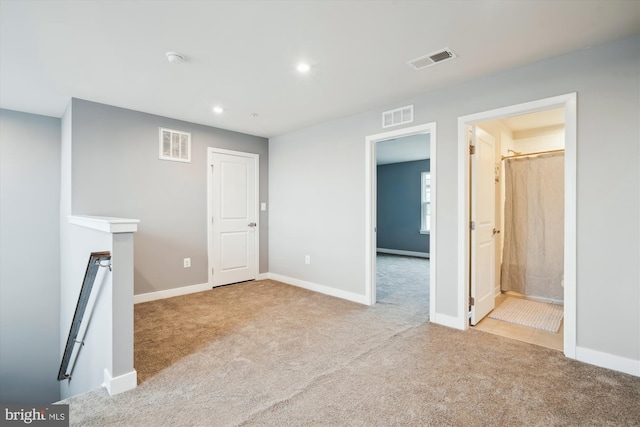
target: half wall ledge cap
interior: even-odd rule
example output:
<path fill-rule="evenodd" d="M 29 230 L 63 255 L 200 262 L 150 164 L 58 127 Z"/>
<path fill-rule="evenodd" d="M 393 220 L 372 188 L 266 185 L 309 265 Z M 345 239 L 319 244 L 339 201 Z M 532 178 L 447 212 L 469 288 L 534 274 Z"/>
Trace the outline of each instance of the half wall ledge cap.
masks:
<path fill-rule="evenodd" d="M 101 216 L 79 215 L 73 215 L 68 217 L 69 223 L 88 228 L 111 233 L 132 233 L 137 231 L 138 224 L 141 220 L 135 219 L 113 217 Z"/>

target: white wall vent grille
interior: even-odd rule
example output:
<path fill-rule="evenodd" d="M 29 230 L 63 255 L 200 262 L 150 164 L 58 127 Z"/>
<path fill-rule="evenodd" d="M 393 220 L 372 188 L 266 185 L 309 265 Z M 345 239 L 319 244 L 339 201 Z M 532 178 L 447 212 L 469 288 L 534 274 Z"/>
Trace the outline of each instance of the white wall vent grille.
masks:
<path fill-rule="evenodd" d="M 416 70 L 423 69 L 448 60 L 453 59 L 457 57 L 455 53 L 449 49 L 446 48 L 427 55 L 416 58 L 407 62 L 410 66 Z"/>
<path fill-rule="evenodd" d="M 159 159 L 166 160 L 184 162 L 191 162 L 191 133 L 164 128 L 159 128 Z"/>
<path fill-rule="evenodd" d="M 408 106 L 402 107 L 395 109 L 386 111 L 382 113 L 382 127 L 385 128 L 399 125 L 413 122 L 414 118 L 413 109 L 413 104 Z"/>

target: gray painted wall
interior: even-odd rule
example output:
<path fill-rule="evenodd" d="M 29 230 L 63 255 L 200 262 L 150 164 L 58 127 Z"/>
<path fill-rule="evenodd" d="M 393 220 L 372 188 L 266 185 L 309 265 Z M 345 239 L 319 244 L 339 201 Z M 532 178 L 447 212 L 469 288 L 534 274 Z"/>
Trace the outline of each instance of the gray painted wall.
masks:
<path fill-rule="evenodd" d="M 372 111 L 310 127 L 270 139 L 270 272 L 363 295 L 365 291 L 365 137 L 383 132 L 380 125 L 381 111 L 414 103 L 415 120 L 412 125 L 437 122 L 437 278 L 437 313 L 457 317 L 458 233 L 458 174 L 457 119 L 461 116 L 577 91 L 578 136 L 577 147 L 577 346 L 629 359 L 640 360 L 640 201 L 640 37 L 636 36 L 497 74 L 456 86 L 432 92 Z M 303 254 L 312 254 L 314 264 L 305 267 Z"/>
<path fill-rule="evenodd" d="M 377 247 L 380 248 L 429 253 L 429 234 L 420 234 L 421 222 L 421 173 L 430 171 L 430 160 L 418 160 L 377 166 Z"/>
<path fill-rule="evenodd" d="M 60 119 L 53 118 L 0 109 L 0 378 L 0 403 L 34 403 L 47 404 L 59 400 L 59 386 L 56 378 L 60 360 L 58 351 L 60 303 L 59 246 L 60 148 Z"/>
<path fill-rule="evenodd" d="M 207 169 L 207 147 L 212 147 L 260 154 L 260 202 L 268 202 L 268 144 L 265 138 L 258 137 L 81 100 L 72 99 L 72 180 L 71 201 L 73 214 L 99 215 L 141 219 L 139 230 L 135 235 L 135 293 L 139 294 L 164 290 L 207 282 Z M 158 127 L 164 127 L 192 133 L 192 159 L 191 164 L 158 160 Z M 260 272 L 268 272 L 268 212 L 260 212 Z M 192 268 L 183 269 L 183 260 L 186 256 L 192 259 Z"/>

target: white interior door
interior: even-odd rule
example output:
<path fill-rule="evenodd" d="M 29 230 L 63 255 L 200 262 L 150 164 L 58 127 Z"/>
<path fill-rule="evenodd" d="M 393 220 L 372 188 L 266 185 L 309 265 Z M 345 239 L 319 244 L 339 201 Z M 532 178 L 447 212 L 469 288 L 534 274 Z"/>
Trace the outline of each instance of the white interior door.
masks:
<path fill-rule="evenodd" d="M 494 281 L 495 275 L 495 179 L 494 171 L 495 157 L 495 138 L 481 129 L 473 126 L 471 130 L 471 136 L 472 144 L 475 148 L 475 154 L 471 154 L 471 216 L 472 224 L 471 231 L 471 275 L 470 292 L 473 303 L 471 307 L 471 324 L 475 325 L 495 307 Z"/>
<path fill-rule="evenodd" d="M 257 278 L 258 254 L 258 226 L 257 222 L 258 188 L 257 182 L 258 156 L 253 154 L 226 152 L 210 149 L 209 156 L 209 187 L 210 191 L 209 206 L 210 221 L 209 244 L 210 282 L 213 287 L 250 280 Z"/>

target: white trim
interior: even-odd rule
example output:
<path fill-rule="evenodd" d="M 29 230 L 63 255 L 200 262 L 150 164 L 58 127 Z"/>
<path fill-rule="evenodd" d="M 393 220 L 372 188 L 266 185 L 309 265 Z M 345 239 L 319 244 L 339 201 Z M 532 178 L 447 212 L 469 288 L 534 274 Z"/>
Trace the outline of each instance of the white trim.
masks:
<path fill-rule="evenodd" d="M 376 301 L 376 290 L 374 285 L 376 274 L 376 253 L 374 249 L 377 244 L 376 231 L 376 196 L 373 191 L 377 188 L 376 140 L 371 137 L 367 137 L 365 141 L 365 245 L 365 299 L 367 305 L 374 305 Z"/>
<path fill-rule="evenodd" d="M 376 169 L 376 143 L 381 141 L 419 134 L 430 134 L 430 162 L 431 184 L 431 232 L 429 233 L 430 251 L 430 318 L 434 318 L 435 311 L 436 271 L 435 253 L 436 241 L 436 203 L 437 199 L 436 172 L 436 122 L 423 124 L 367 136 L 365 140 L 365 300 L 367 305 L 374 305 L 376 301 L 376 288 L 375 283 L 376 271 L 376 264 L 375 260 L 376 254 L 376 197 L 375 193 L 377 176 Z"/>
<path fill-rule="evenodd" d="M 629 374 L 640 378 L 640 360 L 635 360 L 626 358 L 581 347 L 576 347 L 575 350 L 576 360 L 582 362 L 609 369 Z"/>
<path fill-rule="evenodd" d="M 368 300 L 367 300 L 365 295 L 358 294 L 338 289 L 331 287 L 310 282 L 278 274 L 268 273 L 269 279 L 275 280 L 280 282 L 327 295 L 362 304 L 367 305 Z"/>
<path fill-rule="evenodd" d="M 134 304 L 142 303 L 157 300 L 195 293 L 211 290 L 212 286 L 208 283 L 199 284 L 181 287 L 173 288 L 165 290 L 134 295 Z M 270 278 L 268 273 L 259 273 L 255 280 L 265 280 Z"/>
<path fill-rule="evenodd" d="M 464 325 L 464 329 L 468 329 L 467 312 L 469 293 L 469 233 L 461 231 L 468 229 L 469 219 L 469 151 L 467 147 L 466 127 L 476 123 L 556 108 L 565 108 L 565 228 L 564 274 L 565 278 L 564 297 L 564 353 L 566 357 L 575 358 L 576 346 L 576 245 L 576 179 L 577 139 L 577 96 L 575 92 L 563 95 L 524 103 L 459 117 L 458 122 L 458 231 L 458 248 L 457 319 Z"/>
<path fill-rule="evenodd" d="M 436 303 L 437 289 L 436 285 L 437 279 L 436 270 L 437 242 L 436 244 L 437 208 L 437 158 L 436 154 L 437 144 L 436 145 L 437 137 L 436 124 L 434 121 L 431 125 L 430 135 L 431 139 L 430 150 L 430 183 L 431 187 L 430 216 L 429 235 L 430 277 L 430 298 L 429 315 L 430 319 L 436 318 L 431 322 L 445 324 L 437 321 L 441 315 L 437 315 L 437 307 Z"/>
<path fill-rule="evenodd" d="M 567 94 L 564 102 L 565 114 L 565 187 L 564 194 L 565 200 L 564 243 L 565 247 L 564 260 L 564 293 L 563 297 L 564 309 L 564 353 L 566 357 L 576 358 L 577 339 L 576 335 L 577 327 L 577 94 Z"/>
<path fill-rule="evenodd" d="M 260 255 L 259 251 L 260 241 L 259 236 L 262 225 L 260 222 L 260 185 L 259 154 L 209 147 L 207 149 L 207 182 L 206 186 L 207 190 L 207 250 L 208 268 L 207 272 L 209 286 L 214 287 L 214 278 L 212 272 L 213 265 L 212 230 L 212 208 L 213 200 L 211 184 L 213 176 L 213 154 L 222 154 L 248 158 L 253 159 L 255 167 L 255 215 L 257 226 L 255 232 L 255 247 L 254 251 L 255 261 L 255 274 L 253 279 L 257 279 L 259 273 Z"/>
<path fill-rule="evenodd" d="M 104 368 L 104 381 L 103 385 L 107 390 L 110 396 L 116 395 L 126 391 L 131 390 L 137 387 L 137 372 L 135 369 L 130 372 L 116 377 L 112 377 L 108 369 Z"/>
<path fill-rule="evenodd" d="M 69 223 L 96 230 L 112 233 L 123 233 L 136 232 L 140 219 L 133 219 L 112 217 L 83 215 L 72 215 L 68 217 Z"/>
<path fill-rule="evenodd" d="M 430 322 L 443 326 L 460 330 L 464 330 L 464 324 L 461 323 L 458 317 L 452 316 L 447 315 L 439 313 L 435 313 L 431 319 L 430 317 Z"/>
<path fill-rule="evenodd" d="M 212 289 L 211 285 L 208 283 L 199 284 L 175 288 L 164 290 L 134 295 L 134 304 L 169 298 L 184 295 L 205 291 Z"/>
<path fill-rule="evenodd" d="M 391 249 L 382 248 L 378 248 L 375 250 L 379 253 L 383 253 L 395 255 L 409 256 L 423 258 L 429 258 L 429 253 L 423 252 L 410 251 Z"/>

